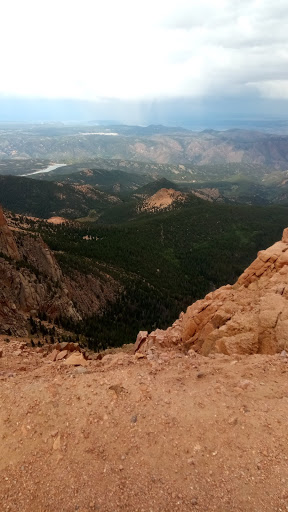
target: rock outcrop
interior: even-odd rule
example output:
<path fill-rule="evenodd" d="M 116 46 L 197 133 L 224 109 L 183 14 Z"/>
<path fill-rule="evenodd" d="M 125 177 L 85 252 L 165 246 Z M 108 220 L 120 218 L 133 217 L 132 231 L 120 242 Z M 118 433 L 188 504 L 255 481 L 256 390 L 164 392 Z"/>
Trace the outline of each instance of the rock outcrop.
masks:
<path fill-rule="evenodd" d="M 27 319 L 30 315 L 38 317 L 39 312 L 44 312 L 52 318 L 61 315 L 76 320 L 81 319 L 73 304 L 64 283 L 51 279 L 51 275 L 43 273 L 39 274 L 36 267 L 35 271 L 22 265 L 20 260 L 18 268 L 11 262 L 0 257 L 0 273 L 1 277 L 0 300 L 0 332 L 23 336 L 27 335 Z M 56 268 L 59 273 L 59 278 L 61 278 L 61 269 L 57 266 Z"/>
<path fill-rule="evenodd" d="M 177 201 L 185 201 L 187 195 L 173 189 L 161 188 L 163 189 L 158 190 L 155 194 L 145 199 L 141 208 L 141 211 L 149 211 L 166 209 L 167 208 Z"/>
<path fill-rule="evenodd" d="M 113 279 L 103 275 L 103 279 L 97 279 L 93 276 L 84 276 L 80 272 L 72 271 L 69 276 L 64 275 L 56 260 L 54 254 L 40 236 L 32 235 L 19 229 L 11 230 L 0 207 L 0 333 L 22 336 L 27 335 L 27 320 L 30 316 L 37 317 L 39 313 L 45 312 L 51 319 L 61 316 L 77 321 L 84 317 L 97 312 L 108 300 L 112 300 L 118 290 L 117 285 Z"/>
<path fill-rule="evenodd" d="M 161 349 L 177 348 L 186 351 L 193 350 L 203 355 L 207 355 L 212 352 L 228 354 L 272 354 L 288 349 L 288 228 L 285 228 L 281 242 L 276 243 L 266 250 L 260 251 L 256 259 L 244 272 L 233 286 L 228 285 L 208 294 L 205 298 L 194 303 L 166 330 L 156 330 L 150 334 L 143 332 L 139 333 L 135 346 L 135 350 L 148 354 Z"/>
<path fill-rule="evenodd" d="M 68 317 L 74 320 L 79 320 L 80 316 L 73 304 L 64 282 L 63 274 L 52 252 L 40 237 L 34 237 L 20 231 L 12 231 L 8 225 L 2 209 L 0 207 L 0 252 L 2 256 L 0 260 L 0 332 L 23 336 L 27 335 L 27 318 L 31 315 L 36 316 L 40 312 L 45 312 L 52 318 L 61 315 Z"/>
<path fill-rule="evenodd" d="M 20 257 L 17 246 L 12 233 L 7 224 L 6 218 L 5 217 L 2 208 L 0 204 L 0 251 L 3 255 L 13 259 L 14 260 L 20 260 Z"/>

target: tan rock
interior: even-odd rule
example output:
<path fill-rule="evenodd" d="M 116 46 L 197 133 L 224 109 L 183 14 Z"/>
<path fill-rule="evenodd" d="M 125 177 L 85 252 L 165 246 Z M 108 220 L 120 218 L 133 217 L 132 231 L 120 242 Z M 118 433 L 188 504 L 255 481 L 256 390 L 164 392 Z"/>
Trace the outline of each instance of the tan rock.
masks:
<path fill-rule="evenodd" d="M 46 359 L 53 362 L 56 361 L 57 357 L 59 353 L 59 351 L 55 349 L 54 348 L 50 354 L 49 353 Z"/>
<path fill-rule="evenodd" d="M 1 205 L 0 206 L 0 252 L 4 254 L 14 260 L 21 260 L 20 255 L 14 238 L 12 232 L 8 226 Z"/>
<path fill-rule="evenodd" d="M 86 360 L 84 358 L 82 353 L 80 352 L 73 352 L 64 362 L 64 364 L 76 366 L 86 366 L 87 364 Z"/>
<path fill-rule="evenodd" d="M 253 354 L 258 352 L 258 338 L 257 333 L 253 332 L 246 332 L 237 334 L 231 337 L 225 337 L 220 339 L 216 341 L 215 346 L 216 351 L 229 355 L 246 354 Z"/>
<path fill-rule="evenodd" d="M 66 350 L 62 350 L 64 351 L 59 352 L 56 357 L 57 362 L 58 361 L 64 359 L 65 359 L 68 354 L 68 351 Z"/>
<path fill-rule="evenodd" d="M 135 352 L 139 349 L 140 345 L 146 340 L 148 335 L 148 331 L 140 331 L 137 336 L 137 338 L 134 347 Z"/>
<path fill-rule="evenodd" d="M 288 245 L 288 228 L 285 228 L 283 232 L 282 238 L 282 242 L 287 243 Z"/>
<path fill-rule="evenodd" d="M 135 358 L 138 359 L 146 358 L 145 357 L 145 355 L 140 352 L 136 352 L 135 354 Z"/>
<path fill-rule="evenodd" d="M 53 450 L 55 450 L 56 451 L 61 449 L 61 439 L 60 435 L 58 435 L 55 440 L 53 444 Z"/>

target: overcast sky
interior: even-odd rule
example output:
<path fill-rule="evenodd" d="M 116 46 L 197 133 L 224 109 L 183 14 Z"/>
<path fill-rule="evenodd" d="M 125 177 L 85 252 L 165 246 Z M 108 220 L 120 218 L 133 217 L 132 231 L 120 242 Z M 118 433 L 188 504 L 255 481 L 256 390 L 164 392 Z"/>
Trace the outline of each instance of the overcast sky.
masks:
<path fill-rule="evenodd" d="M 151 104 L 156 101 L 165 102 L 184 100 L 193 103 L 213 98 L 244 99 L 267 100 L 267 105 L 275 100 L 286 106 L 288 101 L 288 0 L 85 0 L 50 0 L 46 2 L 39 0 L 5 0 L 1 6 L 1 29 L 0 33 L 1 57 L 0 98 L 41 98 L 82 100 L 98 103 L 101 114 L 104 106 L 116 101 Z"/>

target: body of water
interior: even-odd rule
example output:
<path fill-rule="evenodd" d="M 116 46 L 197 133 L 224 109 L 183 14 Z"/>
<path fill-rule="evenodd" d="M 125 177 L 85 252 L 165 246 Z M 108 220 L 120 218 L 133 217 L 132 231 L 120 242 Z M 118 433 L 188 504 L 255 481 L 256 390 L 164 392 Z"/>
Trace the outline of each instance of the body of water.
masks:
<path fill-rule="evenodd" d="M 22 176 L 30 176 L 32 175 L 46 173 L 52 171 L 56 169 L 68 165 L 66 164 L 55 164 L 48 166 L 48 167 L 34 172 L 21 175 Z"/>

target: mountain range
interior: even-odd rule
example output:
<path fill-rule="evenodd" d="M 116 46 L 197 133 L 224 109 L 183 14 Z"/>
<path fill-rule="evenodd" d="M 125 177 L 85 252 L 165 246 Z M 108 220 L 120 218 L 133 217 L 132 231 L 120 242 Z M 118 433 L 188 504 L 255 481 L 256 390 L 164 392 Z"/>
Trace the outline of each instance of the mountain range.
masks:
<path fill-rule="evenodd" d="M 285 137 L 233 130 L 226 132 L 205 131 L 200 133 L 158 126 L 146 127 L 92 127 L 75 127 L 23 126 L 16 129 L 2 128 L 0 136 L 3 151 L 0 163 L 0 202 L 4 207 L 8 220 L 4 231 L 10 230 L 9 239 L 18 257 L 11 257 L 2 239 L 3 272 L 13 275 L 14 296 L 8 298 L 22 317 L 21 329 L 30 332 L 29 315 L 39 319 L 44 314 L 74 335 L 83 337 L 92 349 L 125 343 L 134 339 L 140 328 L 152 331 L 155 327 L 166 328 L 177 315 L 191 303 L 225 283 L 233 283 L 258 250 L 272 243 L 287 225 L 288 174 L 279 164 L 280 145 L 285 144 Z M 197 165 L 189 158 L 189 163 L 180 163 L 179 156 L 197 143 L 203 159 L 211 158 L 211 163 Z M 160 142 L 164 144 L 169 163 L 148 162 L 147 149 L 158 152 Z M 42 253 L 47 255 L 58 277 L 48 282 L 50 270 L 41 268 Z M 238 163 L 230 152 L 220 153 L 227 143 L 243 153 Z M 134 160 L 110 157 L 116 147 L 121 151 L 121 144 L 129 157 L 133 154 Z M 215 148 L 223 157 L 223 163 L 215 163 Z M 108 158 L 101 158 L 102 144 L 107 150 Z M 68 151 L 73 147 L 77 155 L 77 163 Z M 5 333 L 13 324 L 3 322 Z M 174 153 L 176 140 L 182 152 Z M 260 149 L 265 158 L 257 163 Z M 284 147 L 281 158 L 287 158 Z M 53 160 L 61 154 L 58 164 Z"/>
<path fill-rule="evenodd" d="M 288 155 L 287 143 L 288 137 L 284 135 L 277 135 L 245 130 L 229 130 L 221 132 L 213 130 L 205 130 L 201 132 L 197 132 L 176 128 L 168 128 L 160 126 L 146 128 L 117 126 L 89 128 L 85 127 L 46 127 L 26 125 L 16 130 L 3 127 L 0 131 L 0 158 L 32 158 L 56 160 L 65 163 L 84 161 L 95 157 L 170 164 L 223 164 L 229 162 L 261 165 L 283 170 L 287 169 Z"/>

